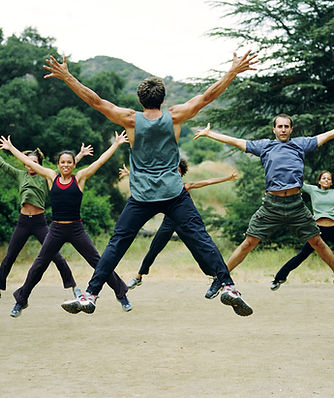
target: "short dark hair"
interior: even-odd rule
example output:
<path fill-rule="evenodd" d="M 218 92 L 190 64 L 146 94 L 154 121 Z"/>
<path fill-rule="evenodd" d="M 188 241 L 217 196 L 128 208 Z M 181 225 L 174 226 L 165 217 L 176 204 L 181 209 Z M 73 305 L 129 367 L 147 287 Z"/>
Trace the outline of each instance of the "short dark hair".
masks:
<path fill-rule="evenodd" d="M 36 156 L 39 164 L 42 165 L 43 161 L 45 157 L 41 150 L 38 148 L 34 149 L 36 150 L 29 150 L 23 151 L 23 155 L 24 154 L 27 156 Z"/>
<path fill-rule="evenodd" d="M 188 169 L 188 165 L 187 161 L 183 158 L 181 158 L 179 163 L 180 173 L 182 177 L 187 173 Z"/>
<path fill-rule="evenodd" d="M 280 118 L 285 118 L 290 120 L 290 127 L 293 127 L 293 122 L 292 118 L 288 115 L 283 113 L 276 115 L 274 119 L 273 120 L 273 126 L 276 127 L 276 122 L 277 118 L 282 117 Z"/>
<path fill-rule="evenodd" d="M 60 152 L 56 155 L 56 162 L 58 165 L 61 156 L 65 154 L 71 155 L 73 160 L 74 164 L 76 164 L 75 157 L 74 153 L 72 151 L 68 150 L 64 150 Z"/>
<path fill-rule="evenodd" d="M 149 109 L 160 109 L 162 103 L 164 99 L 166 93 L 165 88 L 163 81 L 159 78 L 155 77 L 148 77 L 141 82 L 138 86 L 137 90 L 137 94 L 140 102 L 144 108 Z"/>

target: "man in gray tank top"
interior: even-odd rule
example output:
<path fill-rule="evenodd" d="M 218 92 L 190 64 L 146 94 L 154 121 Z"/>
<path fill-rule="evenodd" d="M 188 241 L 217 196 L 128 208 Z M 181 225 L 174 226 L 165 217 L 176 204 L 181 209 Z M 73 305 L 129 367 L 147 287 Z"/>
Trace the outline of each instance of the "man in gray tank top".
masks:
<path fill-rule="evenodd" d="M 194 97 L 185 103 L 176 105 L 163 112 L 160 109 L 165 97 L 165 87 L 159 78 L 148 78 L 139 84 L 137 92 L 139 100 L 143 108 L 142 112 L 120 107 L 106 100 L 102 99 L 94 92 L 82 84 L 70 74 L 64 56 L 61 64 L 52 55 L 43 68 L 50 72 L 45 78 L 55 77 L 63 81 L 82 99 L 89 105 L 105 115 L 111 121 L 124 127 L 130 143 L 130 187 L 131 195 L 117 222 L 114 232 L 99 262 L 89 283 L 86 293 L 78 299 L 67 301 L 61 306 L 69 312 L 83 311 L 87 313 L 94 313 L 97 296 L 110 274 L 115 268 L 133 241 L 141 227 L 151 218 L 158 213 L 163 213 L 172 219 L 182 232 L 179 235 L 201 267 L 205 274 L 217 277 L 223 287 L 221 302 L 232 307 L 239 316 L 251 315 L 253 310 L 243 299 L 235 287 L 225 263 L 217 247 L 206 230 L 202 220 L 188 193 L 183 187 L 181 177 L 178 172 L 179 156 L 178 144 L 182 123 L 192 118 L 204 107 L 219 97 L 238 74 L 248 70 L 255 70 L 253 66 L 257 61 L 256 55 L 250 56 L 250 51 L 240 58 L 234 53 L 232 66 L 228 72 L 202 94 Z"/>

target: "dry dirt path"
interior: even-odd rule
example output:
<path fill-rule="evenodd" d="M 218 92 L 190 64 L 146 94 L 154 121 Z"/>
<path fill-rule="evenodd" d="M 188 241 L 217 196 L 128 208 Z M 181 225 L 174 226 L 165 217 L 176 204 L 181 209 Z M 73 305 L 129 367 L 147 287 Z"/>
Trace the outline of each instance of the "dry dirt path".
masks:
<path fill-rule="evenodd" d="M 11 285 L 0 300 L 0 354 L 1 366 L 0 398 L 80 398 L 84 397 L 123 398 L 207 398 L 211 397 L 264 398 L 274 397 L 287 398 L 334 397 L 333 362 L 334 355 L 333 332 L 334 306 L 334 286 L 330 284 L 291 284 L 284 286 L 277 292 L 271 292 L 266 284 L 243 283 L 238 286 L 247 300 L 254 307 L 254 314 L 248 318 L 237 317 L 231 308 L 221 304 L 218 297 L 212 301 L 202 298 L 207 286 L 204 279 L 151 279 L 128 294 L 135 308 L 129 313 L 124 313 L 106 287 L 103 291 L 94 314 L 67 314 L 60 307 L 60 303 L 70 296 L 56 283 L 41 283 L 32 294 L 29 306 L 17 320 L 8 316 L 13 303 L 11 294 L 15 286 Z"/>

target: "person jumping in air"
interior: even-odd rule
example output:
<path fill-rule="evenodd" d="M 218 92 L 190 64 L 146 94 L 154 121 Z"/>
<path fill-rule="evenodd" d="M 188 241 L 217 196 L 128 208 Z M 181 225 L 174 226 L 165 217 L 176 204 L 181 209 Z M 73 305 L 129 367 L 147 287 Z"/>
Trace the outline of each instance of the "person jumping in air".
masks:
<path fill-rule="evenodd" d="M 40 253 L 32 265 L 23 286 L 16 290 L 13 295 L 17 301 L 11 313 L 11 317 L 18 317 L 28 305 L 28 299 L 32 290 L 39 282 L 55 255 L 66 242 L 70 242 L 94 269 L 101 258 L 85 230 L 80 215 L 80 208 L 86 181 L 110 158 L 119 146 L 129 141 L 124 131 L 119 135 L 115 132 L 115 141 L 95 162 L 73 174 L 75 166 L 75 157 L 71 151 L 63 151 L 59 154 L 57 163 L 59 174 L 52 169 L 44 167 L 32 160 L 17 149 L 11 142 L 10 137 L 6 139 L 3 135 L 0 139 L 0 148 L 8 150 L 16 157 L 38 174 L 46 179 L 50 190 L 50 197 L 52 212 L 52 222 L 43 243 Z M 126 296 L 127 286 L 117 274 L 112 270 L 105 280 L 115 292 L 117 298 L 125 311 L 131 310 L 131 305 Z"/>
<path fill-rule="evenodd" d="M 108 277 L 115 268 L 133 241 L 141 227 L 157 213 L 164 213 L 180 228 L 179 235 L 198 263 L 206 266 L 206 273 L 216 276 L 224 286 L 221 298 L 222 303 L 231 306 L 238 315 L 245 316 L 252 314 L 252 309 L 243 299 L 235 287 L 225 263 L 217 247 L 206 230 L 203 222 L 188 193 L 184 188 L 178 168 L 180 157 L 178 145 L 182 123 L 194 117 L 200 110 L 220 96 L 238 74 L 248 70 L 253 70 L 256 55 L 250 56 L 249 50 L 240 60 L 234 52 L 232 67 L 222 78 L 211 86 L 202 94 L 196 96 L 185 103 L 172 106 L 164 112 L 160 109 L 165 97 L 165 86 L 160 78 L 150 77 L 139 84 L 137 91 L 139 101 L 143 108 L 142 112 L 120 107 L 102 98 L 71 75 L 68 69 L 65 56 L 60 64 L 52 55 L 44 67 L 49 73 L 45 78 L 57 78 L 64 81 L 68 87 L 89 105 L 103 114 L 111 121 L 124 127 L 130 144 L 130 187 L 131 195 L 118 220 L 111 238 L 88 285 L 85 295 L 78 300 L 69 300 L 62 305 L 64 309 L 71 312 L 80 310 L 92 314 L 95 310 L 97 297 Z"/>
<path fill-rule="evenodd" d="M 246 238 L 233 252 L 227 263 L 227 268 L 231 271 L 242 262 L 249 252 L 255 248 L 260 241 L 267 238 L 282 225 L 288 226 L 302 240 L 308 242 L 313 249 L 317 251 L 321 258 L 334 270 L 334 254 L 320 236 L 320 231 L 311 213 L 302 200 L 300 191 L 303 184 L 304 158 L 306 154 L 314 150 L 334 138 L 334 129 L 313 137 L 304 137 L 290 138 L 293 130 L 292 118 L 285 114 L 279 114 L 273 120 L 273 132 L 276 139 L 247 140 L 233 137 L 211 131 L 210 124 L 204 129 L 198 131 L 194 138 L 207 137 L 226 144 L 231 145 L 259 157 L 265 170 L 266 188 L 266 195 L 262 205 L 251 218 L 246 233 Z"/>
<path fill-rule="evenodd" d="M 31 167 L 25 165 L 26 171 L 14 167 L 4 161 L 3 157 L 0 157 L 0 169 L 6 174 L 17 180 L 21 207 L 18 221 L 10 240 L 7 252 L 1 263 L 0 270 L 0 290 L 5 291 L 7 278 L 16 259 L 30 236 L 35 236 L 41 244 L 42 244 L 48 232 L 48 227 L 45 215 L 45 204 L 49 194 L 49 190 L 46 180 L 35 172 Z M 53 259 L 53 260 L 62 278 L 64 288 L 72 287 L 75 296 L 78 297 L 81 293 L 74 280 L 70 269 L 65 259 L 58 252 Z M 24 151 L 23 153 L 36 163 L 42 165 L 44 155 L 38 147 L 37 149 Z M 80 152 L 75 156 L 76 164 L 85 156 L 92 156 L 93 152 L 91 145 L 86 146 L 82 144 Z"/>
<path fill-rule="evenodd" d="M 326 170 L 320 173 L 318 177 L 318 186 L 303 183 L 302 192 L 307 192 L 310 196 L 315 220 L 320 229 L 322 238 L 325 242 L 334 244 L 334 190 L 330 188 L 333 186 L 332 173 Z M 275 276 L 273 281 L 271 284 L 271 290 L 278 290 L 282 283 L 286 282 L 289 273 L 300 265 L 315 249 L 307 242 L 306 242 L 296 256 L 292 258 L 285 264 L 282 267 Z"/>

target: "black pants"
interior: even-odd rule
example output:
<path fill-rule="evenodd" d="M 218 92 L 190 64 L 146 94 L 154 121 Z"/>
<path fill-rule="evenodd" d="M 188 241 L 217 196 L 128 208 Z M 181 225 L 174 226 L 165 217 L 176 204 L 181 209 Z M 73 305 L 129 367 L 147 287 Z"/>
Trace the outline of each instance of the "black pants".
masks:
<path fill-rule="evenodd" d="M 149 272 L 150 267 L 155 260 L 157 256 L 165 247 L 170 240 L 173 234 L 178 228 L 172 220 L 167 216 L 165 216 L 162 222 L 151 243 L 149 250 L 144 258 L 138 274 L 142 275 L 150 273 Z"/>
<path fill-rule="evenodd" d="M 150 219 L 155 215 L 159 213 L 164 213 L 179 227 L 178 232 L 179 236 L 191 252 L 205 274 L 218 277 L 221 282 L 227 284 L 234 284 L 224 261 L 217 247 L 206 230 L 200 215 L 195 207 L 191 198 L 187 191 L 184 188 L 179 196 L 170 200 L 155 202 L 140 202 L 130 197 L 116 224 L 114 232 L 101 258 L 89 283 L 87 290 L 89 293 L 98 294 L 110 274 L 115 268 L 133 241 L 141 227 Z"/>
<path fill-rule="evenodd" d="M 21 214 L 20 213 L 17 224 L 10 240 L 8 247 L 7 253 L 2 262 L 0 268 L 0 290 L 6 290 L 6 280 L 17 257 L 30 236 L 35 236 L 39 241 L 42 244 L 49 230 L 47 225 L 46 218 L 44 214 L 29 216 Z M 62 278 L 64 288 L 74 287 L 76 284 L 74 280 L 70 269 L 65 259 L 57 252 L 52 258 Z"/>
<path fill-rule="evenodd" d="M 90 239 L 83 226 L 82 222 L 75 222 L 68 224 L 63 224 L 52 222 L 48 233 L 45 239 L 40 252 L 29 271 L 24 285 L 13 293 L 17 303 L 23 305 L 27 304 L 30 293 L 40 280 L 45 272 L 54 256 L 66 242 L 71 243 L 74 247 L 94 269 L 100 258 L 99 254 Z M 109 285 L 115 292 L 116 297 L 120 298 L 124 296 L 128 289 L 125 283 L 116 273 L 111 271 L 107 277 L 106 280 Z"/>
<path fill-rule="evenodd" d="M 292 258 L 285 264 L 281 268 L 278 272 L 275 277 L 275 281 L 283 280 L 287 279 L 288 276 L 291 271 L 299 266 L 314 250 L 310 244 L 306 242 L 296 256 Z M 334 227 L 321 227 L 320 225 L 321 236 L 323 240 L 327 243 L 334 243 Z"/>

